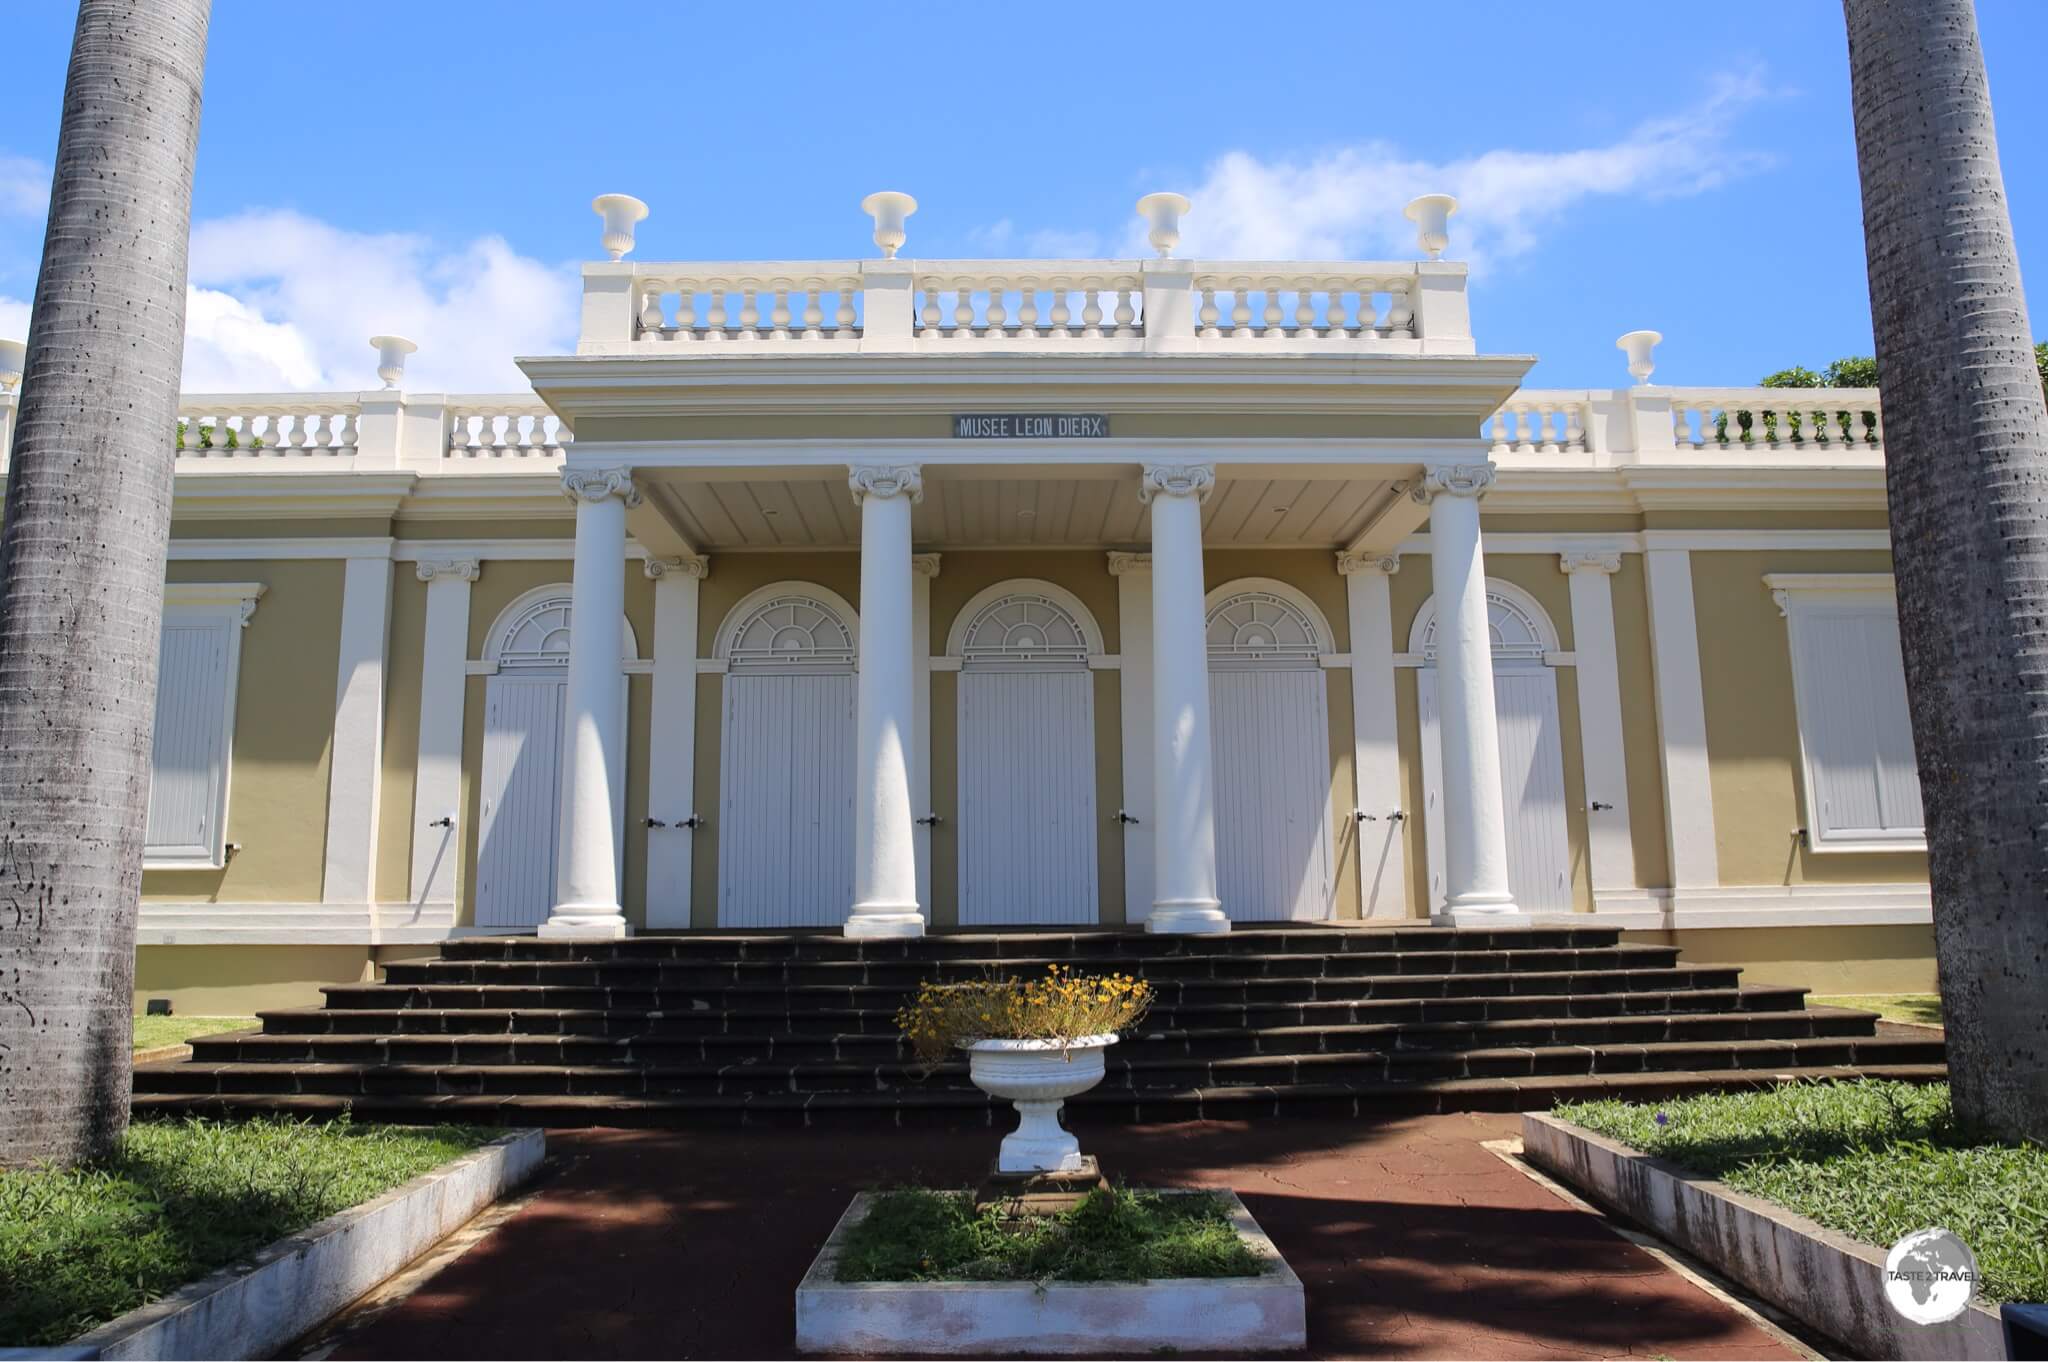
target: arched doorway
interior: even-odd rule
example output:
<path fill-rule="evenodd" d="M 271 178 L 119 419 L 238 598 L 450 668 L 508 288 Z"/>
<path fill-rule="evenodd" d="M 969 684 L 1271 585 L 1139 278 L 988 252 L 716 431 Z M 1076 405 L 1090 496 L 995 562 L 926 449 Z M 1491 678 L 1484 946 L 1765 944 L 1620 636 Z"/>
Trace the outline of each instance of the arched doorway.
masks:
<path fill-rule="evenodd" d="M 1536 599 L 1511 584 L 1488 579 L 1487 590 L 1510 884 L 1517 906 L 1524 911 L 1564 912 L 1573 909 L 1557 686 L 1548 656 L 1558 651 L 1556 630 Z M 1436 617 L 1433 599 L 1424 605 L 1411 632 L 1410 651 L 1424 658 L 1418 677 L 1430 910 L 1441 910 L 1445 900 L 1443 786 L 1436 679 Z"/>
<path fill-rule="evenodd" d="M 486 683 L 484 735 L 480 770 L 476 920 L 479 927 L 535 928 L 545 921 L 554 903 L 562 785 L 560 767 L 572 607 L 572 585 L 558 582 L 524 593 L 503 610 L 488 633 L 484 660 L 496 666 Z M 624 811 L 624 763 L 612 773 L 613 808 Z M 637 659 L 637 642 L 630 624 L 622 621 L 623 659 Z M 614 819 L 619 874 L 623 876 L 623 819 Z"/>
<path fill-rule="evenodd" d="M 734 607 L 720 631 L 716 653 L 725 663 L 718 843 L 718 922 L 721 927 L 838 926 L 850 910 L 853 894 L 853 850 L 857 619 L 850 605 L 836 594 L 807 582 L 781 582 L 756 590 Z"/>
<path fill-rule="evenodd" d="M 1245 579 L 1222 586 L 1209 594 L 1207 613 L 1219 898 L 1233 921 L 1317 920 L 1330 917 L 1333 888 L 1327 688 L 1320 658 L 1331 650 L 1329 628 L 1313 604 L 1292 587 L 1267 579 Z"/>
<path fill-rule="evenodd" d="M 959 919 L 962 925 L 1025 923 L 1092 923 L 1098 920 L 1093 684 L 1088 657 L 1102 652 L 1101 634 L 1081 602 L 1047 581 L 1015 580 L 989 588 L 964 606 L 949 637 L 948 654 L 961 662 L 957 688 Z"/>

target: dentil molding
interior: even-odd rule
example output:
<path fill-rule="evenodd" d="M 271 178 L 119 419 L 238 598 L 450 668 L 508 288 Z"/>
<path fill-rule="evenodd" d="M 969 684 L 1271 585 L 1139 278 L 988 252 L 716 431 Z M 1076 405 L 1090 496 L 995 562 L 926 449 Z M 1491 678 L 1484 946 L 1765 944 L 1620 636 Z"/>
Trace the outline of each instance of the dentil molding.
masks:
<path fill-rule="evenodd" d="M 1150 464 L 1145 466 L 1139 490 L 1140 503 L 1149 504 L 1155 496 L 1193 496 L 1203 501 L 1216 484 L 1214 466 L 1205 464 Z"/>
<path fill-rule="evenodd" d="M 429 583 L 437 579 L 456 579 L 473 583 L 480 578 L 480 560 L 474 558 L 460 559 L 420 560 L 415 565 L 416 579 L 423 583 Z"/>
<path fill-rule="evenodd" d="M 629 510 L 641 504 L 642 496 L 627 467 L 607 469 L 565 469 L 560 476 L 563 493 L 572 501 L 597 503 L 613 496 L 621 498 Z"/>
<path fill-rule="evenodd" d="M 650 557 L 642 562 L 644 576 L 651 580 L 658 580 L 671 574 L 705 580 L 709 574 L 709 559 L 697 556 L 676 556 L 664 558 Z"/>
<path fill-rule="evenodd" d="M 886 499 L 897 496 L 907 496 L 914 505 L 922 501 L 921 465 L 879 465 L 850 465 L 849 470 L 849 486 L 857 503 L 870 496 Z"/>
<path fill-rule="evenodd" d="M 1444 465 L 1426 469 L 1423 477 L 1409 494 L 1416 502 L 1427 505 L 1439 494 L 1478 498 L 1493 484 L 1496 474 L 1495 464 L 1489 463 Z"/>
<path fill-rule="evenodd" d="M 1337 569 L 1340 575 L 1347 576 L 1362 572 L 1376 572 L 1389 576 L 1397 574 L 1401 566 L 1401 556 L 1397 554 L 1379 555 L 1359 554 L 1346 551 L 1336 554 Z"/>
<path fill-rule="evenodd" d="M 1559 553 L 1559 570 L 1567 576 L 1584 569 L 1610 575 L 1618 572 L 1621 564 L 1621 554 L 1617 551 L 1568 551 Z"/>

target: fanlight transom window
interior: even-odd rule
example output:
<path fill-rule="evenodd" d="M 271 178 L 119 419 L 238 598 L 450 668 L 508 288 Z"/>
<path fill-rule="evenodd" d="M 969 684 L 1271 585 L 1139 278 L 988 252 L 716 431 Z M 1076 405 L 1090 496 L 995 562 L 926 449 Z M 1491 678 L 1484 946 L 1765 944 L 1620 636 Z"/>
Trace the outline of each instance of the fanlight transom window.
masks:
<path fill-rule="evenodd" d="M 777 597 L 759 605 L 733 630 L 727 659 L 733 668 L 771 668 L 806 671 L 851 668 L 855 658 L 855 642 L 851 629 L 832 607 L 812 597 L 791 595 Z"/>
<path fill-rule="evenodd" d="M 1296 604 L 1269 592 L 1248 592 L 1228 598 L 1210 610 L 1207 620 L 1208 653 L 1212 666 L 1317 667 L 1322 649 L 1318 628 Z"/>
<path fill-rule="evenodd" d="M 1496 660 L 1541 663 L 1552 646 L 1547 642 L 1548 632 L 1525 604 L 1490 590 L 1487 596 L 1488 615 L 1492 654 Z M 1427 661 L 1434 662 L 1437 654 L 1437 634 L 1439 617 L 1432 616 L 1424 633 L 1422 653 Z"/>
<path fill-rule="evenodd" d="M 1020 593 L 1003 597 L 980 609 L 965 629 L 961 645 L 962 665 L 980 668 L 1005 665 L 1052 665 L 1086 666 L 1089 648 L 1086 634 L 1073 614 L 1063 605 L 1042 594 Z"/>
<path fill-rule="evenodd" d="M 502 632 L 496 660 L 501 669 L 541 667 L 558 668 L 567 666 L 570 649 L 572 596 L 565 590 L 561 594 L 544 596 L 527 604 Z"/>

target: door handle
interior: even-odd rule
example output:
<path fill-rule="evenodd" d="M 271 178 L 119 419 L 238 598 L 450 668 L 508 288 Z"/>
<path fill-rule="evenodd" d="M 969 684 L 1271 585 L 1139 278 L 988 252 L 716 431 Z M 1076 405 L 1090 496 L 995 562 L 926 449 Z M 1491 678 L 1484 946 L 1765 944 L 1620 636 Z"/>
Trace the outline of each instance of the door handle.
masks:
<path fill-rule="evenodd" d="M 710 819 L 706 815 L 693 814 L 685 819 L 678 821 L 674 826 L 693 831 L 709 825 Z"/>
<path fill-rule="evenodd" d="M 919 826 L 934 827 L 945 820 L 934 812 L 913 820 Z"/>
<path fill-rule="evenodd" d="M 454 822 L 452 816 L 443 816 L 428 823 L 429 827 L 435 828 L 452 829 Z"/>
<path fill-rule="evenodd" d="M 669 826 L 665 821 L 650 817 L 644 818 L 644 823 L 647 828 L 663 828 Z"/>
<path fill-rule="evenodd" d="M 1361 823 L 1367 821 L 1378 821 L 1377 816 L 1369 814 L 1361 810 L 1353 809 L 1352 816 L 1355 822 Z"/>
<path fill-rule="evenodd" d="M 1589 806 L 1589 811 L 1597 812 L 1600 811 L 1611 811 L 1614 806 L 1610 803 L 1603 802 L 1595 800 L 1590 802 Z"/>
<path fill-rule="evenodd" d="M 1138 825 L 1141 820 L 1125 811 L 1120 809 L 1114 817 L 1115 820 L 1124 825 Z"/>

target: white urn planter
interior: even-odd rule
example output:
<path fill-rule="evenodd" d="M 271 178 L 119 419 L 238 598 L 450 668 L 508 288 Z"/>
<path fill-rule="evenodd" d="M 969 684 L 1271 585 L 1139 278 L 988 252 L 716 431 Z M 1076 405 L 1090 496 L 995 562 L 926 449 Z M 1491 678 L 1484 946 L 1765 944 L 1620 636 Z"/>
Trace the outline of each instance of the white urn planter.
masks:
<path fill-rule="evenodd" d="M 962 1044 L 969 1054 L 971 1080 L 993 1097 L 1011 1101 L 1019 1113 L 1019 1125 L 1002 1142 L 996 1167 L 999 1173 L 1074 1172 L 1084 1167 L 1077 1138 L 1060 1124 L 1058 1117 L 1064 1100 L 1093 1088 L 1105 1075 L 1105 1050 L 1118 1039 L 1112 1034 L 1063 1039 L 986 1039 Z"/>

